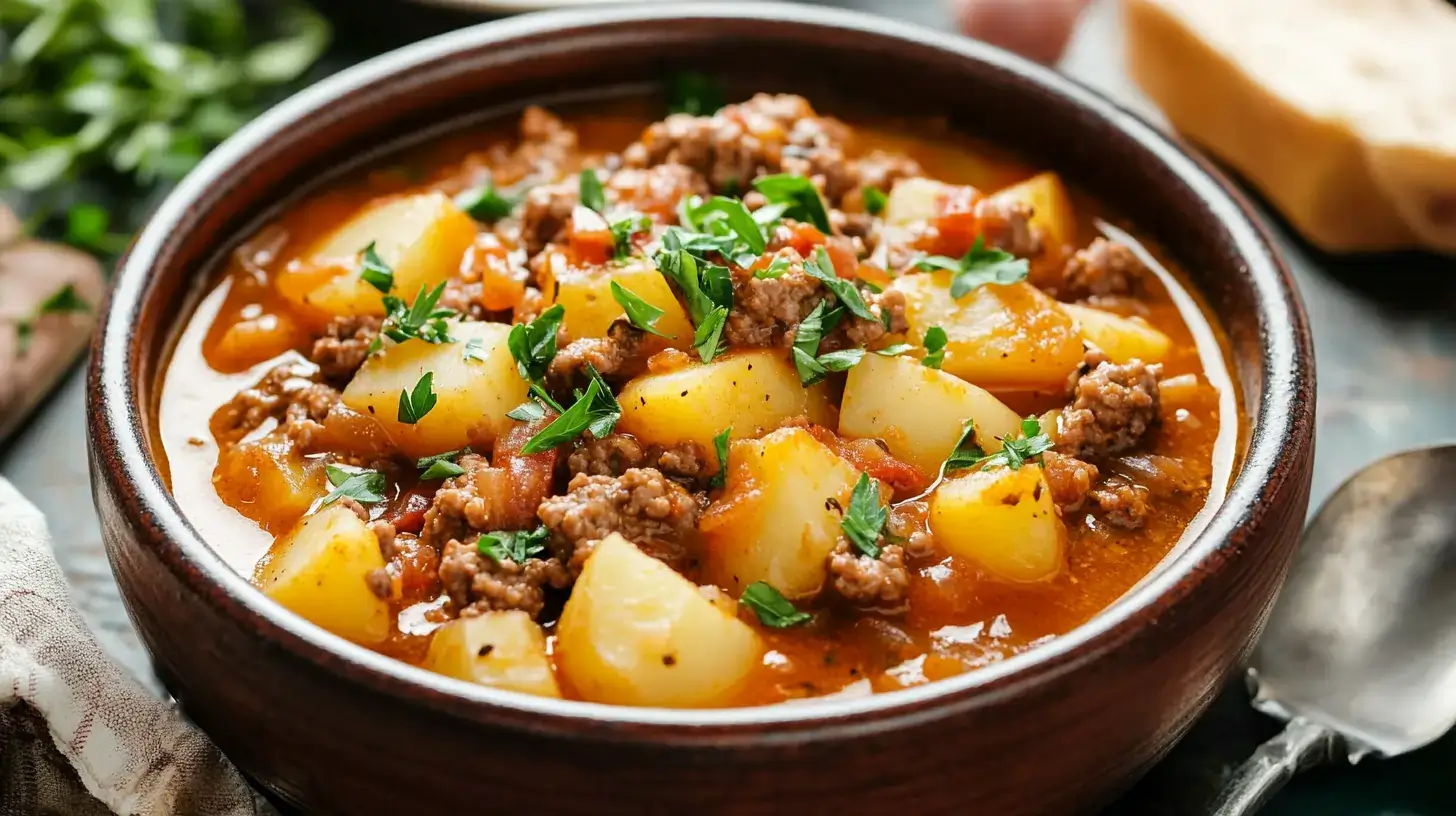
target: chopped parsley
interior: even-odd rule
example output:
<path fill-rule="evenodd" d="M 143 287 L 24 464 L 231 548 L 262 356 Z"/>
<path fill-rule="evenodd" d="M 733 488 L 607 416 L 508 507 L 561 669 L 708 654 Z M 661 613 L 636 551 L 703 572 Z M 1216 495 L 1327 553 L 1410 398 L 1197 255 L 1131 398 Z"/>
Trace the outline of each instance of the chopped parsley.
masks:
<path fill-rule="evenodd" d="M 447 284 L 443 282 L 433 290 L 428 290 L 426 285 L 422 284 L 413 304 L 409 305 L 399 298 L 386 294 L 382 299 L 387 313 L 381 329 L 381 337 L 377 337 L 367 350 L 371 354 L 382 347 L 382 337 L 387 337 L 399 343 L 414 338 L 433 344 L 453 342 L 446 319 L 454 316 L 456 312 L 447 308 L 436 309 L 436 305 Z"/>
<path fill-rule="evenodd" d="M 844 309 L 836 308 L 825 311 L 825 301 L 821 301 L 800 324 L 796 331 L 792 357 L 802 385 L 807 386 L 820 382 L 831 372 L 845 371 L 855 366 L 863 359 L 865 352 L 862 348 L 849 349 L 818 355 L 818 348 L 822 337 L 834 328 L 843 317 Z"/>
<path fill-rule="evenodd" d="M 453 461 L 470 449 L 464 448 L 418 459 L 416 467 L 420 469 L 419 479 L 425 481 L 443 479 L 461 475 L 466 471 Z"/>
<path fill-rule="evenodd" d="M 610 285 L 611 295 L 623 309 L 630 323 L 637 328 L 654 335 L 674 340 L 676 336 L 664 334 L 656 328 L 656 324 L 665 311 L 654 306 L 624 287 L 617 280 L 611 280 Z"/>
<path fill-rule="evenodd" d="M 754 181 L 752 185 L 772 203 L 781 203 L 787 205 L 783 214 L 802 222 L 811 223 L 826 235 L 832 232 L 824 202 L 818 190 L 808 178 L 794 174 L 778 174 L 763 177 Z"/>
<path fill-rule="evenodd" d="M 853 282 L 838 277 L 834 270 L 833 263 L 824 247 L 820 245 L 816 249 L 814 257 L 804 261 L 803 266 L 805 272 L 819 281 L 835 295 L 843 306 L 856 316 L 866 320 L 881 321 L 881 317 L 870 310 Z"/>
<path fill-rule="evenodd" d="M 762 581 L 758 581 L 745 588 L 739 600 L 741 604 L 753 611 L 763 625 L 772 628 L 787 628 L 807 623 L 813 620 L 813 615 L 798 609 L 774 587 Z"/>
<path fill-rule="evenodd" d="M 728 314 L 728 309 L 721 307 L 713 309 L 698 326 L 694 334 L 693 345 L 703 363 L 711 362 L 722 350 L 721 338 Z"/>
<path fill-rule="evenodd" d="M 760 255 L 766 250 L 767 242 L 762 227 L 749 212 L 741 200 L 719 196 L 711 199 L 692 210 L 698 224 L 710 223 L 706 220 L 716 214 L 747 247 L 754 256 Z"/>
<path fill-rule="evenodd" d="M 884 209 L 888 201 L 888 198 L 885 192 L 877 187 L 871 186 L 867 186 L 862 189 L 862 196 L 866 211 L 871 215 L 879 215 Z"/>
<path fill-rule="evenodd" d="M 951 454 L 943 464 L 940 473 L 943 477 L 945 473 L 971 467 L 984 460 L 986 456 L 983 449 L 977 444 L 974 419 L 967 419 L 964 423 L 962 432 Z"/>
<path fill-rule="evenodd" d="M 780 255 L 776 255 L 765 269 L 757 270 L 754 274 L 754 278 L 767 279 L 776 279 L 792 269 L 792 262 L 786 257 Z"/>
<path fill-rule="evenodd" d="M 533 400 L 528 400 L 507 413 L 507 417 L 525 422 L 530 422 L 544 418 L 546 411 L 544 407 L 540 403 Z"/>
<path fill-rule="evenodd" d="M 606 207 L 605 192 L 599 177 L 594 169 L 588 168 L 581 171 L 579 178 L 579 198 L 582 205 L 598 213 L 605 213 Z"/>
<path fill-rule="evenodd" d="M 611 433 L 621 415 L 621 408 L 609 388 L 594 368 L 589 368 L 590 380 L 587 391 L 579 396 L 574 404 L 528 441 L 519 453 L 529 455 L 546 451 L 573 440 L 585 431 L 589 431 L 597 438 L 603 438 Z"/>
<path fill-rule="evenodd" d="M 412 390 L 401 390 L 399 397 L 397 416 L 399 422 L 410 425 L 415 425 L 431 411 L 437 402 L 437 396 L 432 388 L 433 372 L 428 370 L 420 378 Z"/>
<path fill-rule="evenodd" d="M 371 241 L 361 252 L 361 263 L 360 278 L 383 294 L 388 294 L 394 286 L 394 270 L 377 254 L 375 242 Z"/>
<path fill-rule="evenodd" d="M 882 349 L 875 350 L 875 353 L 882 356 L 893 357 L 902 355 L 916 348 L 911 344 L 902 342 L 888 346 Z"/>
<path fill-rule="evenodd" d="M 952 297 L 959 298 L 973 290 L 987 284 L 1010 284 L 1025 280 L 1029 273 L 1029 262 L 1025 259 L 1019 259 L 1010 253 L 998 248 L 986 248 L 983 237 L 978 236 L 969 251 L 959 260 L 943 256 L 925 256 L 915 263 L 922 270 L 946 270 L 953 274 L 950 290 Z"/>
<path fill-rule="evenodd" d="M 1055 446 L 1050 437 L 1042 432 L 1040 423 L 1035 416 L 1023 419 L 1021 423 L 1022 437 L 1016 439 L 1001 437 L 1002 449 L 994 454 L 987 455 L 972 441 L 973 427 L 969 419 L 955 449 L 942 467 L 942 473 L 980 465 L 984 468 L 1003 466 L 1016 471 L 1027 463 L 1043 464 L 1041 455 Z"/>
<path fill-rule="evenodd" d="M 614 242 L 614 258 L 620 260 L 630 257 L 633 247 L 631 238 L 640 233 L 650 233 L 653 223 L 651 218 L 640 213 L 632 213 L 609 224 L 609 229 L 612 234 Z"/>
<path fill-rule="evenodd" d="M 726 480 L 728 461 L 729 441 L 732 430 L 731 426 L 722 431 L 714 437 L 714 445 L 718 461 L 718 469 L 709 480 L 709 488 L 722 488 L 726 486 Z"/>
<path fill-rule="evenodd" d="M 549 531 L 542 525 L 530 531 L 497 531 L 481 534 L 477 541 L 477 550 L 499 564 L 509 561 L 520 564 L 544 552 Z"/>
<path fill-rule="evenodd" d="M 544 377 L 557 352 L 557 334 L 564 316 L 564 307 L 558 303 L 544 311 L 528 324 L 514 324 L 507 338 L 508 348 L 516 362 L 519 375 L 527 382 L 535 382 Z"/>
<path fill-rule="evenodd" d="M 888 519 L 888 510 L 880 504 L 880 492 L 876 482 L 870 479 L 867 474 L 862 472 L 852 491 L 850 502 L 841 521 L 841 529 L 846 538 L 864 555 L 871 558 L 878 558 L 881 553 L 877 542 Z"/>
<path fill-rule="evenodd" d="M 946 332 L 940 326 L 931 326 L 925 333 L 923 344 L 927 352 L 926 356 L 922 360 L 922 364 L 927 367 L 935 369 L 940 369 L 943 363 L 948 337 Z"/>
<path fill-rule="evenodd" d="M 341 498 L 349 498 L 361 504 L 376 504 L 384 501 L 385 478 L 383 474 L 374 470 L 326 464 L 326 473 L 329 483 L 335 488 L 321 501 L 320 508 L 326 507 Z"/>
<path fill-rule="evenodd" d="M 497 190 L 492 179 L 488 178 L 482 186 L 462 193 L 455 198 L 455 202 L 458 207 L 477 221 L 488 223 L 508 217 L 520 199 L 504 195 Z"/>
<path fill-rule="evenodd" d="M 669 113 L 682 113 L 698 116 L 712 115 L 725 105 L 726 95 L 721 84 L 707 75 L 696 72 L 676 72 L 667 77 L 666 87 Z"/>
<path fill-rule="evenodd" d="M 700 326 L 707 317 L 717 309 L 731 310 L 733 303 L 733 291 L 729 270 L 725 267 L 698 261 L 691 252 L 679 242 L 677 233 L 671 230 L 664 236 L 664 249 L 658 252 L 654 259 L 657 268 L 683 296 L 689 315 L 695 326 Z"/>

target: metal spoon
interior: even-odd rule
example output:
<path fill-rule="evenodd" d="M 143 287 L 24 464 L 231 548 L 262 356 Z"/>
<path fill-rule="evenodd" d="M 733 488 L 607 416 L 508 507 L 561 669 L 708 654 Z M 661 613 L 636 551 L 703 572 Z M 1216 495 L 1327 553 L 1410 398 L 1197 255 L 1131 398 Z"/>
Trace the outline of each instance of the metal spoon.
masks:
<path fill-rule="evenodd" d="M 1436 740 L 1456 724 L 1456 445 L 1400 453 L 1372 464 L 1341 485 L 1306 530 L 1286 584 L 1249 665 L 1254 708 L 1288 722 L 1283 732 L 1260 747 L 1236 772 L 1213 807 L 1215 816 L 1253 814 L 1297 772 L 1341 757 L 1353 763 L 1367 756 L 1390 757 L 1410 752 Z"/>

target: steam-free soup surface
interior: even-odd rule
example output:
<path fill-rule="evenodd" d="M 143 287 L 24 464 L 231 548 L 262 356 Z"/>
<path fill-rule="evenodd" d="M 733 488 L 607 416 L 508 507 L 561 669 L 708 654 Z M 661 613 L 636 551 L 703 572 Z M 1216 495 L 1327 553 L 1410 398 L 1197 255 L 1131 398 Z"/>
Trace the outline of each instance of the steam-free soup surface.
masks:
<path fill-rule="evenodd" d="M 688 707 L 762 704 L 830 694 L 862 695 L 930 682 L 1004 659 L 1081 625 L 1149 573 L 1223 495 L 1238 421 L 1219 336 L 1171 270 L 1047 168 L 1025 166 L 926 121 L 843 123 L 796 96 L 761 95 L 726 107 L 667 115 L 659 99 L 563 112 L 529 108 L 515 121 L 475 128 L 326 183 L 243 240 L 187 322 L 165 375 L 159 428 L 172 491 L 211 544 L 273 599 L 328 630 L 379 651 L 472 682 L 534 694 L 633 705 Z"/>

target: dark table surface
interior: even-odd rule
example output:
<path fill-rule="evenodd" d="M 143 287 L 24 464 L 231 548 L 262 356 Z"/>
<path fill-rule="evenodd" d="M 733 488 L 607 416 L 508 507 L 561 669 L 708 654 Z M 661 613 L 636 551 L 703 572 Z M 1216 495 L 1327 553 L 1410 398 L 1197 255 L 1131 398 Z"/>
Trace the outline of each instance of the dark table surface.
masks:
<path fill-rule="evenodd" d="M 1322 254 L 1299 241 L 1281 221 L 1267 217 L 1295 273 L 1315 331 L 1319 377 L 1318 445 L 1312 502 L 1316 508 L 1342 480 L 1366 463 L 1392 451 L 1456 438 L 1456 266 L 1456 260 L 1417 254 L 1336 259 Z M 103 553 L 86 471 L 83 379 L 77 370 L 16 439 L 0 451 L 0 471 L 46 512 L 55 535 L 57 554 L 71 582 L 79 606 L 107 650 L 153 689 L 161 691 L 121 604 Z M 1448 738 L 1407 758 L 1314 772 L 1296 781 L 1266 812 L 1274 814 L 1399 814 L 1406 816 L 1456 813 L 1456 786 L 1447 782 L 1456 763 L 1456 738 Z M 1273 722 L 1251 711 L 1241 683 L 1233 683 L 1170 756 L 1111 811 L 1132 814 L 1196 814 L 1227 771 L 1277 728 Z M 1125 75 L 1116 0 L 1095 0 L 1061 66 L 1063 70 L 1156 122 L 1161 118 Z M 390 45 L 378 32 L 359 27 L 361 5 L 330 0 L 343 27 L 327 68 L 343 67 Z M 954 26 L 942 0 L 814 0 L 895 16 L 949 31 Z M 459 20 L 425 19 L 422 28 L 451 24 Z M 398 26 L 384 37 L 400 37 Z"/>

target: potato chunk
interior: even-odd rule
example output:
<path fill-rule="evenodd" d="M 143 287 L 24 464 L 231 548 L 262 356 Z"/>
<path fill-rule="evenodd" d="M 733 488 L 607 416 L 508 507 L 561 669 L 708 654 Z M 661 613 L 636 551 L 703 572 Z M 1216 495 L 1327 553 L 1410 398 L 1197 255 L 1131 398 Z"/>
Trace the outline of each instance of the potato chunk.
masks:
<path fill-rule="evenodd" d="M 278 288 L 281 294 L 298 305 L 313 308 L 335 316 L 385 314 L 380 291 L 359 277 L 359 255 L 372 241 L 380 258 L 394 270 L 393 294 L 411 303 L 423 284 L 432 289 L 456 271 L 478 232 L 475 223 L 444 194 L 434 192 L 389 199 L 369 206 L 319 242 L 301 263 L 279 276 Z M 318 275 L 319 270 L 332 270 L 332 274 Z"/>
<path fill-rule="evenodd" d="M 889 193 L 883 215 L 886 224 L 892 226 L 904 226 L 912 223 L 932 220 L 940 214 L 941 201 L 948 186 L 939 181 L 927 178 L 916 177 L 900 180 Z"/>
<path fill-rule="evenodd" d="M 762 646 L 754 630 L 703 594 L 692 582 L 615 533 L 596 544 L 565 606 L 557 628 L 557 660 L 564 679 L 583 699 L 602 703 L 670 707 L 703 707 L 727 704 L 761 658 Z"/>
<path fill-rule="evenodd" d="M 624 411 L 617 428 L 649 444 L 671 445 L 692 440 L 711 452 L 713 437 L 731 425 L 734 438 L 753 438 L 791 418 L 805 416 L 823 425 L 833 414 L 823 385 L 803 389 L 795 369 L 781 350 L 754 350 L 722 356 L 707 364 L 697 365 L 662 374 L 647 374 L 628 383 L 618 397 Z"/>
<path fill-rule="evenodd" d="M 364 644 L 377 644 L 386 640 L 390 630 L 390 617 L 387 602 L 373 593 L 366 582 L 368 573 L 385 566 L 376 535 L 348 508 L 335 504 L 307 517 L 289 534 L 275 543 L 268 558 L 260 566 L 256 582 L 265 594 L 292 611 L 328 631 L 352 641 Z"/>
<path fill-rule="evenodd" d="M 1053 172 L 1044 172 L 1031 178 L 994 193 L 991 198 L 1017 200 L 1029 205 L 1034 212 L 1029 224 L 1041 234 L 1045 248 L 1060 257 L 1064 248 L 1076 242 L 1077 228 L 1074 211 L 1066 190 L 1058 175 Z"/>
<path fill-rule="evenodd" d="M 826 559 L 839 537 L 841 515 L 834 507 L 846 507 L 860 472 L 802 428 L 776 430 L 761 439 L 734 441 L 729 452 L 730 468 L 725 492 L 699 522 L 705 545 L 705 570 L 709 580 L 737 594 L 756 580 L 769 583 L 791 600 L 817 595 L 827 577 Z"/>
<path fill-rule="evenodd" d="M 1019 434 L 1020 418 L 992 394 L 951 374 L 926 367 L 910 356 L 889 358 L 869 353 L 848 374 L 840 412 L 839 429 L 840 436 L 883 439 L 894 456 L 913 465 L 923 473 L 932 476 L 955 447 L 966 419 L 974 420 L 980 445 L 989 453 L 1000 449 L 999 437 Z"/>
<path fill-rule="evenodd" d="M 612 294 L 610 286 L 613 281 L 663 312 L 655 326 L 658 331 L 673 337 L 668 344 L 679 349 L 688 349 L 692 343 L 694 329 L 686 313 L 664 277 L 649 263 L 639 261 L 623 267 L 596 267 L 588 269 L 570 269 L 554 277 L 557 288 L 554 302 L 563 305 L 565 312 L 562 325 L 568 340 L 605 336 L 612 322 L 625 313 Z"/>
<path fill-rule="evenodd" d="M 1171 338 L 1139 317 L 1125 317 L 1098 309 L 1074 304 L 1064 304 L 1062 308 L 1076 321 L 1081 334 L 1086 340 L 1100 349 L 1115 363 L 1123 364 L 1135 358 L 1147 363 L 1161 362 L 1167 355 L 1171 347 Z"/>
<path fill-rule="evenodd" d="M 561 694 L 547 652 L 545 635 L 540 626 L 525 612 L 518 610 L 488 612 L 479 616 L 459 618 L 435 631 L 423 666 L 438 673 L 479 684 L 547 697 L 561 698 Z"/>
<path fill-rule="evenodd" d="M 291 529 L 308 510 L 314 501 L 326 495 L 328 488 L 322 462 L 306 459 L 289 438 L 276 431 L 261 438 L 221 448 L 213 478 L 219 495 L 226 497 L 233 508 L 274 535 L 280 535 Z"/>
<path fill-rule="evenodd" d="M 525 401 L 528 385 L 520 378 L 506 342 L 511 327 L 500 323 L 472 322 L 451 323 L 450 333 L 458 342 L 432 345 L 416 339 L 388 346 L 368 359 L 342 393 L 344 403 L 356 411 L 376 419 L 403 453 L 411 457 L 421 457 L 475 445 L 486 449 L 512 422 L 505 414 Z M 399 393 L 412 389 L 426 372 L 433 372 L 433 386 L 438 403 L 413 426 L 398 420 Z M 474 340 L 471 359 L 464 352 Z"/>
<path fill-rule="evenodd" d="M 1069 373 L 1080 363 L 1083 355 L 1083 342 L 1072 319 L 1052 300 L 1028 283 L 984 285 L 955 300 L 949 293 L 950 275 L 945 272 L 907 275 L 897 279 L 891 286 L 905 294 L 912 335 L 920 338 L 931 326 L 940 326 L 948 335 L 943 370 L 990 390 L 1062 389 Z"/>
<path fill-rule="evenodd" d="M 938 543 L 953 555 L 974 560 L 1001 579 L 1019 582 L 1030 582 L 1048 579 L 1057 573 L 1062 566 L 1065 529 L 1056 512 L 1042 468 L 1029 464 L 1018 469 L 994 468 L 974 472 L 942 483 L 932 496 L 930 506 L 930 527 Z"/>

